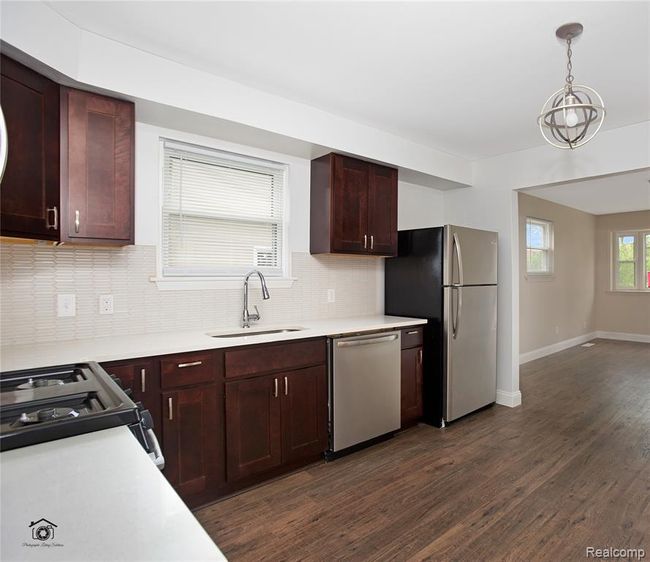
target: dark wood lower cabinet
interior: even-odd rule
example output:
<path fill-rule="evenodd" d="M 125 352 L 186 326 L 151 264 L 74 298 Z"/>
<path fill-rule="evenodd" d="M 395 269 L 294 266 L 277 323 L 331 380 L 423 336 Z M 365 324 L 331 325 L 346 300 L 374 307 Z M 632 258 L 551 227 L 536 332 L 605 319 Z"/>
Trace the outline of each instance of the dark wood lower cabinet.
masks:
<path fill-rule="evenodd" d="M 105 370 L 121 379 L 122 387 L 131 389 L 133 398 L 150 410 L 165 460 L 164 474 L 187 504 L 193 507 L 213 501 L 219 497 L 317 460 L 327 448 L 327 389 L 326 340 L 320 338 L 281 344 L 241 347 L 223 351 L 211 350 L 103 363 Z"/>
<path fill-rule="evenodd" d="M 254 474 L 268 470 L 281 464 L 282 460 L 282 436 L 280 380 L 277 374 L 250 379 L 226 383 L 226 442 L 227 478 L 229 482 Z"/>
<path fill-rule="evenodd" d="M 302 459 L 315 457 L 324 452 L 327 444 L 327 400 L 326 369 L 324 365 L 226 383 L 226 428 L 227 481 L 231 482 L 265 472 L 283 464 L 291 464 Z"/>
<path fill-rule="evenodd" d="M 325 366 L 319 366 L 282 374 L 282 422 L 283 462 L 291 462 L 323 453 L 327 447 L 327 375 Z"/>
<path fill-rule="evenodd" d="M 223 460 L 221 452 L 223 448 L 223 397 L 215 384 L 175 390 L 162 393 L 163 419 L 163 452 L 165 459 L 165 474 L 170 482 L 184 499 L 203 498 L 217 490 L 223 479 Z"/>
<path fill-rule="evenodd" d="M 132 396 L 134 401 L 139 402 L 150 412 L 154 425 L 154 431 L 160 442 L 162 438 L 161 413 L 160 384 L 160 375 L 154 360 L 149 358 L 140 360 L 130 360 L 126 362 L 118 362 L 101 365 L 107 372 L 119 378 L 124 389 L 132 389 Z"/>
<path fill-rule="evenodd" d="M 423 416 L 423 398 L 422 394 L 423 390 L 422 347 L 414 347 L 401 350 L 401 423 L 402 427 L 406 427 L 415 423 Z"/>

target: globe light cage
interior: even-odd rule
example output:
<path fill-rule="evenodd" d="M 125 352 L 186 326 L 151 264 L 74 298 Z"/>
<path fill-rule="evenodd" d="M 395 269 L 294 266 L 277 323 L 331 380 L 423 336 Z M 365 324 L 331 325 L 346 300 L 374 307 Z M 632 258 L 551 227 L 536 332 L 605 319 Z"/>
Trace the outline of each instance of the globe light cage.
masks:
<path fill-rule="evenodd" d="M 587 143 L 596 135 L 603 123 L 606 111 L 601 96 L 593 89 L 583 85 L 573 85 L 570 91 L 565 87 L 553 93 L 546 101 L 538 118 L 540 130 L 546 141 L 553 146 L 564 149 L 574 149 Z"/>
<path fill-rule="evenodd" d="M 579 23 L 568 23 L 556 29 L 556 37 L 567 42 L 567 73 L 565 86 L 551 95 L 546 101 L 538 118 L 539 128 L 545 140 L 554 147 L 565 149 L 574 149 L 587 143 L 596 135 L 603 123 L 606 111 L 601 96 L 592 88 L 582 85 L 573 85 L 571 44 L 573 39 L 582 33 L 584 27 Z"/>

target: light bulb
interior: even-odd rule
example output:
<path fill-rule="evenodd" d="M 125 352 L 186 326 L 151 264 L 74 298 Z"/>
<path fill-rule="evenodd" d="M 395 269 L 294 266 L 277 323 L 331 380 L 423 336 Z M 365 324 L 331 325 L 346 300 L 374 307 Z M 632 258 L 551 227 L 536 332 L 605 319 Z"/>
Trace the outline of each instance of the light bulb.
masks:
<path fill-rule="evenodd" d="M 566 112 L 566 116 L 565 121 L 567 126 L 570 127 L 575 127 L 578 123 L 579 119 L 577 114 L 575 110 L 573 109 L 568 109 Z"/>

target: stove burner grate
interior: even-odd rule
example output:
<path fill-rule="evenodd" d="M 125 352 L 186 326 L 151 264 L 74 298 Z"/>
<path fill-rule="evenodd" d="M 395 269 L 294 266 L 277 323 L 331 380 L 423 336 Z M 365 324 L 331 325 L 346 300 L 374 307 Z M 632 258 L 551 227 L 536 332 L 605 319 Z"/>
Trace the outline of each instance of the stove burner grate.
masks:
<path fill-rule="evenodd" d="M 18 390 L 29 390 L 29 389 L 46 387 L 63 385 L 64 381 L 60 379 L 37 379 L 29 378 L 27 382 L 19 385 L 15 388 Z"/>

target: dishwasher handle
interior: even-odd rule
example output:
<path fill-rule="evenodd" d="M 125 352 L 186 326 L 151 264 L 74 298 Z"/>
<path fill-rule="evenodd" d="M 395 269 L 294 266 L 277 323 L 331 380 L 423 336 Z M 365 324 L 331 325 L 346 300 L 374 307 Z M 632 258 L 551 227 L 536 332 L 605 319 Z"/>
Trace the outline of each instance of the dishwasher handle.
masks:
<path fill-rule="evenodd" d="M 388 342 L 396 340 L 398 338 L 398 334 L 394 334 L 390 335 L 374 338 L 342 341 L 337 342 L 336 345 L 338 347 L 354 347 L 359 346 L 376 344 Z"/>

